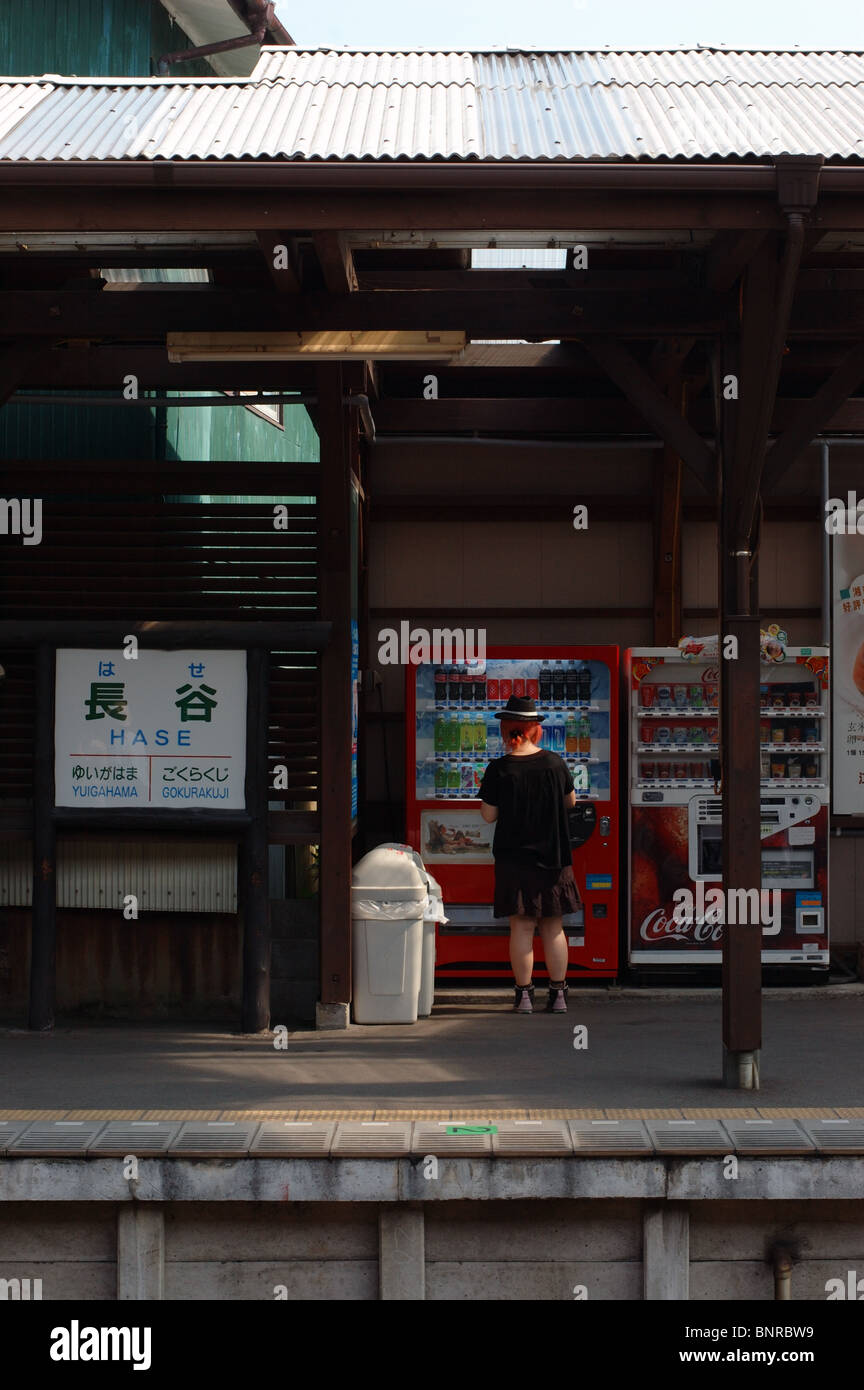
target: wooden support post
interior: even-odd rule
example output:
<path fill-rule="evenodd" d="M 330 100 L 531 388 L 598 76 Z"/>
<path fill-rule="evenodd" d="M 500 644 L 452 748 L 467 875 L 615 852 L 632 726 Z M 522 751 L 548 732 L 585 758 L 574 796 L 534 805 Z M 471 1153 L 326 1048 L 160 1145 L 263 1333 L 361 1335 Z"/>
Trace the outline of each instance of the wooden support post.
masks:
<path fill-rule="evenodd" d="M 246 808 L 252 819 L 242 838 L 239 859 L 238 903 L 243 936 L 242 1032 L 259 1033 L 269 1026 L 270 1002 L 270 936 L 268 870 L 268 711 L 269 653 L 260 647 L 247 651 Z"/>
<path fill-rule="evenodd" d="M 318 425 L 320 441 L 319 536 L 319 617 L 332 623 L 332 637 L 320 660 L 320 800 L 321 814 L 320 875 L 320 948 L 321 996 L 315 1018 L 319 1027 L 348 1027 L 351 995 L 351 927 L 350 904 L 351 870 L 351 553 L 350 412 L 344 404 L 345 374 L 342 364 L 329 364 L 318 369 Z"/>
<path fill-rule="evenodd" d="M 654 584 L 654 646 L 675 646 L 682 635 L 681 602 L 681 501 L 682 461 L 667 444 L 655 461 L 655 561 Z M 673 402 L 683 408 L 685 402 L 683 385 L 680 380 L 668 389 Z"/>
<path fill-rule="evenodd" d="M 55 650 L 47 644 L 39 644 L 36 654 L 36 707 L 34 765 L 33 847 L 33 881 L 28 1028 L 43 1031 L 53 1029 L 56 992 L 56 831 L 53 818 L 54 786 L 53 760 L 54 750 Z"/>

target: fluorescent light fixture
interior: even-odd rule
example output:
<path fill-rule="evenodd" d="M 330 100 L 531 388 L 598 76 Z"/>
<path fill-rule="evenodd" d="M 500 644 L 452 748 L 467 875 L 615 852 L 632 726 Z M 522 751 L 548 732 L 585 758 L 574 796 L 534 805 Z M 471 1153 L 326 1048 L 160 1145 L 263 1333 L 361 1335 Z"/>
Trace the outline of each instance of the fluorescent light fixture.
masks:
<path fill-rule="evenodd" d="M 462 332 L 369 330 L 362 331 L 167 333 L 168 361 L 179 363 L 185 361 L 326 360 L 386 359 L 407 360 L 454 359 L 461 355 L 466 345 L 466 334 Z"/>

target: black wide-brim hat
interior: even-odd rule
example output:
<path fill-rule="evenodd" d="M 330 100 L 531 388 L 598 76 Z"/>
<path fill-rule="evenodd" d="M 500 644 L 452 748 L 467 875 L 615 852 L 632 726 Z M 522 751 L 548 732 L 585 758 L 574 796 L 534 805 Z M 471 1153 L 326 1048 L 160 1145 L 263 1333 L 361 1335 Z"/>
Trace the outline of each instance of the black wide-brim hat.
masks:
<path fill-rule="evenodd" d="M 530 723 L 543 723 L 547 716 L 543 713 L 538 712 L 532 700 L 521 697 L 511 696 L 503 710 L 495 712 L 494 717 L 498 719 L 505 719 Z"/>

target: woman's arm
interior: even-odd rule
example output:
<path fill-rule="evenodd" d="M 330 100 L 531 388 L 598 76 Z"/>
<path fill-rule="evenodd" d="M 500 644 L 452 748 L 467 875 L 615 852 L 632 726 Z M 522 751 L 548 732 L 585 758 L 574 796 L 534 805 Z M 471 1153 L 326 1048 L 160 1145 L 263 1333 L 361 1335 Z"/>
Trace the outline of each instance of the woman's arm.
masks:
<path fill-rule="evenodd" d="M 565 806 L 569 809 L 576 805 L 576 792 L 574 790 L 569 793 L 565 799 Z"/>
<path fill-rule="evenodd" d="M 481 814 L 484 821 L 488 823 L 492 823 L 496 821 L 498 816 L 498 808 L 481 801 Z"/>

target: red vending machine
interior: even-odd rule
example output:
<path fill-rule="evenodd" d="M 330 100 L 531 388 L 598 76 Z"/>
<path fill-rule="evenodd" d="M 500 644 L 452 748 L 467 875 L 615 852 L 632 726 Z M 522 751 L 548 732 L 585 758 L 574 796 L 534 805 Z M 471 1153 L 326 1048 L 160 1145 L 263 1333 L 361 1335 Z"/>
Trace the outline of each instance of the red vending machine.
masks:
<path fill-rule="evenodd" d="M 645 648 L 625 652 L 624 672 L 629 698 L 629 856 L 630 862 L 629 961 L 634 967 L 722 963 L 723 914 L 728 910 L 730 922 L 753 921 L 762 932 L 763 965 L 790 965 L 826 972 L 829 961 L 827 904 L 829 821 L 829 745 L 828 650 L 823 647 L 786 647 L 783 660 L 763 662 L 760 689 L 762 890 L 777 890 L 776 896 L 761 893 L 759 904 L 738 891 L 728 904 L 722 896 L 722 797 L 716 790 L 710 762 L 719 760 L 719 660 L 687 659 L 681 649 Z"/>
<path fill-rule="evenodd" d="M 584 910 L 563 919 L 569 943 L 569 978 L 614 978 L 618 969 L 620 820 L 618 802 L 618 648 L 603 646 L 581 647 L 489 648 L 483 661 L 408 667 L 406 697 L 407 757 L 406 772 L 407 838 L 442 886 L 448 922 L 437 931 L 437 979 L 509 978 L 508 923 L 493 917 L 494 865 L 492 846 L 495 826 L 482 821 L 477 790 L 487 763 L 502 754 L 500 723 L 494 716 L 512 694 L 534 699 L 546 715 L 542 743 L 569 763 L 578 801 L 570 817 L 574 872 Z M 545 980 L 545 969 L 538 957 L 534 976 Z"/>

